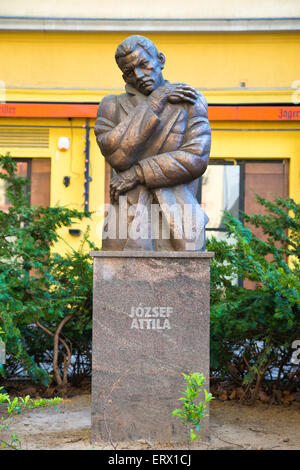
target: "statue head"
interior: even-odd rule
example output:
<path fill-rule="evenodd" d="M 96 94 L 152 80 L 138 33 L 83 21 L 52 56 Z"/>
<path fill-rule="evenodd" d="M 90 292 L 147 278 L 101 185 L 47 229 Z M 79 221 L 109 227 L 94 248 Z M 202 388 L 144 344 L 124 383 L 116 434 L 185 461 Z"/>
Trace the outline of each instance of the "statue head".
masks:
<path fill-rule="evenodd" d="M 118 45 L 115 55 L 116 61 L 123 74 L 123 78 L 125 82 L 131 85 L 145 95 L 149 95 L 154 90 L 165 83 L 162 74 L 165 62 L 165 57 L 163 53 L 159 52 L 153 42 L 144 36 L 134 35 L 127 38 Z"/>

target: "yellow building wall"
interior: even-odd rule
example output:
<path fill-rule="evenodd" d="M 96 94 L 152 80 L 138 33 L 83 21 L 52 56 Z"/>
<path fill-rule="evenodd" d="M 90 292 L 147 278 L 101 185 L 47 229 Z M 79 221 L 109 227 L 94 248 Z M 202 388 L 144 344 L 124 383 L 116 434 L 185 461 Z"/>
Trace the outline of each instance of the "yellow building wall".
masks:
<path fill-rule="evenodd" d="M 20 148 L 0 147 L 0 155 L 10 152 L 11 156 L 17 158 L 51 158 L 51 166 L 50 206 L 63 206 L 71 209 L 84 210 L 84 189 L 85 141 L 85 119 L 73 119 L 71 124 L 77 128 L 63 127 L 50 127 L 54 126 L 70 126 L 70 119 L 38 119 L 38 125 L 49 126 L 49 148 L 28 148 L 24 149 Z M 97 225 L 102 219 L 97 214 L 98 207 L 104 203 L 104 178 L 105 174 L 104 167 L 105 162 L 98 149 L 92 128 L 90 134 L 90 177 L 91 175 L 89 209 L 93 214 L 92 220 L 87 218 L 72 225 L 72 228 L 79 228 L 83 234 L 89 224 L 91 230 L 90 237 L 100 248 L 101 240 L 97 234 Z M 57 250 L 62 252 L 71 247 L 78 249 L 83 236 L 75 237 L 69 234 L 69 228 L 63 228 L 58 231 L 62 239 L 57 246 Z M 1 118 L 0 124 L 15 125 L 37 125 L 37 119 L 15 118 Z M 68 137 L 70 141 L 70 148 L 66 151 L 59 151 L 57 145 L 59 137 Z M 71 181 L 68 187 L 63 186 L 63 176 L 71 176 Z M 95 120 L 90 120 L 90 126 L 94 125 Z"/>
<path fill-rule="evenodd" d="M 291 83 L 300 78 L 300 35 L 295 33 L 241 34 L 147 34 L 167 56 L 165 77 L 171 81 L 184 81 L 203 91 L 209 103 L 292 103 Z M 115 47 L 127 34 L 79 33 L 28 33 L 24 32 L 6 33 L 0 34 L 0 55 L 2 62 L 0 79 L 6 83 L 6 101 L 39 101 L 97 103 L 108 93 L 120 93 L 125 87 L 114 60 Z M 290 159 L 289 185 L 291 197 L 300 203 L 300 171 L 299 124 L 295 122 L 212 122 L 212 158 L 227 158 Z M 85 127 L 85 119 L 50 119 L 0 118 L 0 124 L 11 124 L 61 126 L 82 126 L 81 128 L 59 127 L 50 127 L 50 145 L 48 149 L 0 149 L 1 155 L 9 150 L 14 157 L 35 158 L 51 158 L 51 205 L 61 205 L 83 211 Z M 104 159 L 100 154 L 92 128 L 90 134 L 90 201 L 89 208 L 93 213 L 92 221 L 87 219 L 77 225 L 83 232 L 87 225 L 91 225 L 91 239 L 100 247 L 101 243 L 99 225 L 101 218 L 96 212 L 100 205 L 104 203 Z M 69 245 L 77 249 L 82 238 L 72 237 L 65 228 L 60 231 L 63 240 L 58 245 L 59 251 L 64 251 Z M 71 148 L 65 152 L 58 152 L 57 143 L 59 136 L 70 137 Z M 63 176 L 71 176 L 71 184 L 66 189 L 63 183 Z M 246 82 L 247 89 L 240 89 L 240 82 Z M 94 126 L 94 120 L 90 118 L 90 125 Z"/>
<path fill-rule="evenodd" d="M 165 77 L 171 81 L 182 81 L 199 88 L 219 88 L 223 89 L 240 87 L 240 82 L 246 82 L 247 87 L 277 88 L 282 87 L 290 88 L 294 80 L 299 79 L 300 68 L 299 64 L 300 38 L 299 33 L 275 33 L 180 34 L 171 33 L 165 34 L 146 34 L 166 56 Z M 117 45 L 129 34 L 123 33 L 63 33 L 41 32 L 0 32 L 1 78 L 9 88 L 61 88 L 104 89 L 111 90 L 123 88 L 123 80 L 114 60 L 114 55 Z"/>

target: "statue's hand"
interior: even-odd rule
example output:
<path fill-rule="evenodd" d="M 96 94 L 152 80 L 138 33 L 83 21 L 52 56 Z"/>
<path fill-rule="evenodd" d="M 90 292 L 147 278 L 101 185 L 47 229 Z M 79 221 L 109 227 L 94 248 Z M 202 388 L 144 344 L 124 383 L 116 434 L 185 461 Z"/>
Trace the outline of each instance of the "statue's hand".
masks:
<path fill-rule="evenodd" d="M 124 193 L 133 188 L 141 182 L 138 175 L 133 167 L 120 173 L 112 178 L 110 185 L 110 192 L 111 202 L 118 201 L 118 199 L 120 194 Z"/>
<path fill-rule="evenodd" d="M 149 102 L 153 110 L 158 114 L 160 114 L 164 108 L 165 105 L 168 101 L 175 104 L 184 101 L 193 104 L 197 101 L 198 94 L 197 90 L 186 84 L 182 83 L 176 83 L 172 84 L 167 84 L 158 88 L 152 92 L 149 98 Z"/>
<path fill-rule="evenodd" d="M 185 101 L 191 104 L 195 103 L 199 95 L 198 91 L 192 87 L 186 84 L 182 83 L 174 83 L 176 84 L 172 84 L 173 90 L 172 88 L 168 94 L 168 101 L 172 103 L 177 103 L 183 101 Z"/>

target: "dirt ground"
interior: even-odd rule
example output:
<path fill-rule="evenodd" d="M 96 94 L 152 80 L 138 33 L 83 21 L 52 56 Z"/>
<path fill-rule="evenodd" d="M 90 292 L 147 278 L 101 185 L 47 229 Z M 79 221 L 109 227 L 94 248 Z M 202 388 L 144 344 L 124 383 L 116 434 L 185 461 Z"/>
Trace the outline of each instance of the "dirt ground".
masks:
<path fill-rule="evenodd" d="M 241 449 L 262 450 L 266 449 L 291 450 L 300 449 L 300 403 L 294 403 L 287 406 L 258 404 L 250 406 L 242 404 L 237 401 L 226 401 L 214 400 L 211 405 L 210 416 L 210 423 L 211 437 L 210 442 L 198 443 L 196 448 L 203 449 Z M 90 394 L 80 394 L 64 400 L 57 409 L 53 408 L 38 409 L 27 411 L 10 419 L 9 432 L 13 432 L 20 438 L 22 450 L 75 450 L 112 449 L 111 444 L 103 442 L 93 447 L 90 442 L 90 428 L 91 424 L 90 407 L 91 401 Z M 181 449 L 185 449 L 185 446 L 162 445 L 154 442 L 139 441 L 127 443 L 119 443 L 117 449 Z"/>

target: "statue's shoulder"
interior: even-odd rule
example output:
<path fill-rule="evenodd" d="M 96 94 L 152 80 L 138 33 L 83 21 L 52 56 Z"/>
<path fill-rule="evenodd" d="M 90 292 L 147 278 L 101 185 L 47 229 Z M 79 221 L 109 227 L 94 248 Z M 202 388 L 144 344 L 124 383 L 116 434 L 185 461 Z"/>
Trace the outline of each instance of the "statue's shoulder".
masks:
<path fill-rule="evenodd" d="M 197 89 L 198 98 L 202 106 L 206 109 L 208 108 L 207 101 L 204 95 L 198 90 Z"/>
<path fill-rule="evenodd" d="M 109 94 L 111 95 L 106 95 L 101 101 L 99 105 L 99 110 L 102 109 L 104 109 L 103 110 L 107 108 L 114 107 L 117 105 L 117 95 Z"/>
<path fill-rule="evenodd" d="M 124 94 L 114 95 L 115 94 L 106 95 L 102 100 L 99 105 L 98 112 L 98 117 L 99 115 L 108 114 L 114 114 L 119 106 L 121 104 L 125 101 L 129 100 L 129 96 L 128 93 L 122 93 Z"/>
<path fill-rule="evenodd" d="M 204 95 L 198 90 L 196 90 L 197 92 L 197 99 L 195 103 L 191 106 L 189 107 L 189 111 L 190 117 L 197 117 L 206 118 L 207 120 L 208 112 L 208 107 L 206 99 Z"/>
<path fill-rule="evenodd" d="M 99 105 L 97 113 L 97 117 L 103 117 L 110 118 L 114 117 L 117 111 L 118 105 L 118 95 L 109 94 L 111 95 L 106 95 L 101 101 Z"/>

